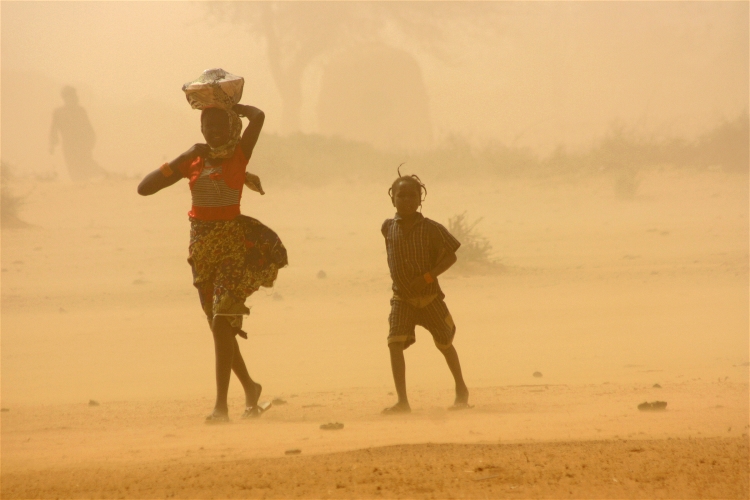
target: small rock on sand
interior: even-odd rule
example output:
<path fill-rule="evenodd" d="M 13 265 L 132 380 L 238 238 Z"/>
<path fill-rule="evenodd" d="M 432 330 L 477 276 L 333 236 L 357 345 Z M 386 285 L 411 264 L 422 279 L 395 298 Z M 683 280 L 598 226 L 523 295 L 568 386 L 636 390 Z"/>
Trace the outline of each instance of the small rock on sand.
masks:
<path fill-rule="evenodd" d="M 101 404 L 98 401 L 94 400 L 89 400 L 88 406 L 98 406 Z"/>
<path fill-rule="evenodd" d="M 645 402 L 638 405 L 638 409 L 641 411 L 658 411 L 665 410 L 668 402 L 660 401 L 655 401 L 653 402 Z"/>
<path fill-rule="evenodd" d="M 325 279 L 327 276 L 326 272 L 324 270 L 320 270 L 317 274 L 317 278 L 320 279 Z"/>
<path fill-rule="evenodd" d="M 322 424 L 319 429 L 326 430 L 340 430 L 344 428 L 344 424 L 339 422 L 331 422 L 333 423 Z"/>
<path fill-rule="evenodd" d="M 661 388 L 663 387 L 659 384 L 657 383 L 652 386 L 654 388 Z"/>
<path fill-rule="evenodd" d="M 541 378 L 543 376 L 541 372 L 537 371 L 536 371 L 533 373 L 533 377 L 537 378 Z"/>
<path fill-rule="evenodd" d="M 301 454 L 301 450 L 299 449 L 290 449 L 285 451 L 285 455 L 296 455 Z"/>

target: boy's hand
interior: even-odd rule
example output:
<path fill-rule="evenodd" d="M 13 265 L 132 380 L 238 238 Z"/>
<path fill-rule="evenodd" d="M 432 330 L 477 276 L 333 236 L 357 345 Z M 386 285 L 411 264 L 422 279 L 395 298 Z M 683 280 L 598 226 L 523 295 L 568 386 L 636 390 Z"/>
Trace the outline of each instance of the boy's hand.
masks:
<path fill-rule="evenodd" d="M 420 292 L 427 286 L 427 282 L 425 280 L 424 276 L 417 276 L 411 281 L 409 286 L 412 291 L 416 293 Z"/>

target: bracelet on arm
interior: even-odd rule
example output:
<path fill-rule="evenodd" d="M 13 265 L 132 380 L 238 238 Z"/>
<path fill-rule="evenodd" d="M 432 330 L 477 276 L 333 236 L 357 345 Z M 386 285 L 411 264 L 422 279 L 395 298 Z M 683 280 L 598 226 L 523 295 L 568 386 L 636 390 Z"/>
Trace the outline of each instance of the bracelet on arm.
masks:
<path fill-rule="evenodd" d="M 424 279 L 427 284 L 430 284 L 434 282 L 434 277 L 433 279 L 432 275 L 428 272 L 424 274 Z"/>
<path fill-rule="evenodd" d="M 164 177 L 169 177 L 173 175 L 173 171 L 171 168 L 169 163 L 167 162 L 160 166 L 159 169 Z"/>

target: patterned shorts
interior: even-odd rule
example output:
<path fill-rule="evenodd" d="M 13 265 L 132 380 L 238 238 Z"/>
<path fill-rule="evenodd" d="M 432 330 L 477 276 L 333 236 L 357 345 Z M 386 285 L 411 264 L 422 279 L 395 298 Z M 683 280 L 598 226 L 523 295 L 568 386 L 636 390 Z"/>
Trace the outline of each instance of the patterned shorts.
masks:
<path fill-rule="evenodd" d="M 399 342 L 404 342 L 404 348 L 408 347 L 416 341 L 415 330 L 416 325 L 422 326 L 431 333 L 436 346 L 441 349 L 445 349 L 451 346 L 456 332 L 456 327 L 445 303 L 442 299 L 436 298 L 426 306 L 422 308 L 418 308 L 403 300 L 391 298 L 391 311 L 389 317 L 389 328 L 388 344 Z"/>
<path fill-rule="evenodd" d="M 198 289 L 201 305 L 209 321 L 216 315 L 229 316 L 233 325 L 241 320 L 242 315 L 248 314 L 249 310 L 244 304 L 246 298 L 262 286 L 271 287 L 277 277 L 278 269 L 287 265 L 287 254 L 285 248 L 276 234 L 257 220 L 244 216 L 239 216 L 231 221 L 204 221 L 192 219 L 188 263 L 192 266 L 194 286 Z"/>

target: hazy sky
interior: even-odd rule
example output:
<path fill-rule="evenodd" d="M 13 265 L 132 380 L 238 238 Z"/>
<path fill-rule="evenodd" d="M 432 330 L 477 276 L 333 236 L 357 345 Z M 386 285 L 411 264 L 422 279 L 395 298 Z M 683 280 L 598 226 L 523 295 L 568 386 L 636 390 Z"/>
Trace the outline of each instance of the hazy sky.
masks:
<path fill-rule="evenodd" d="M 558 143 L 583 147 L 617 121 L 647 133 L 694 134 L 748 108 L 748 2 L 717 2 L 513 2 L 501 6 L 478 3 L 460 4 L 467 15 L 483 18 L 482 35 L 471 29 L 472 23 L 446 18 L 437 24 L 446 56 L 440 58 L 409 41 L 409 34 L 386 29 L 382 39 L 413 54 L 423 71 L 435 141 L 455 132 L 478 141 L 499 141 L 548 151 Z M 76 84 L 99 135 L 99 148 L 128 149 L 129 131 L 104 123 L 118 118 L 110 111 L 154 103 L 171 110 L 170 118 L 194 120 L 179 88 L 208 67 L 222 67 L 246 78 L 244 100 L 267 111 L 266 131 L 280 131 L 282 100 L 269 71 L 265 42 L 235 24 L 211 20 L 205 2 L 6 2 L 2 4 L 3 139 L 3 157 L 18 163 L 40 162 L 23 153 L 31 147 L 20 138 L 4 134 L 12 127 L 29 140 L 45 143 L 51 110 L 60 104 L 59 85 Z M 302 131 L 318 131 L 315 107 L 323 65 L 328 53 L 315 57 L 303 76 Z M 46 85 L 18 85 L 24 79 L 44 80 Z M 117 128 L 117 138 L 104 136 Z M 123 118 L 137 128 L 137 119 Z M 36 117 L 22 124 L 24 115 Z M 165 155 L 180 147 L 166 147 Z"/>

